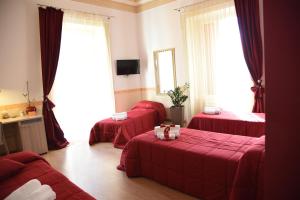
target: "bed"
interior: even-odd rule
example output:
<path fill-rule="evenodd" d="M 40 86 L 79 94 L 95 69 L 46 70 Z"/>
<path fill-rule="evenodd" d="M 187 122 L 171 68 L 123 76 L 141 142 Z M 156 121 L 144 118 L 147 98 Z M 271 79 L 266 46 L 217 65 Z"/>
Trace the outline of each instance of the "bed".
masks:
<path fill-rule="evenodd" d="M 154 135 L 153 131 L 137 136 L 130 141 L 125 147 L 123 151 L 118 169 L 125 171 L 128 177 L 146 177 L 162 184 L 204 200 L 224 200 L 228 199 L 233 200 L 248 200 L 262 199 L 263 194 L 262 185 L 263 169 L 264 141 L 264 136 L 259 138 L 211 132 L 184 128 L 182 128 L 180 137 L 176 140 L 166 141 L 158 140 Z"/>
<path fill-rule="evenodd" d="M 149 101 L 144 100 L 137 103 L 131 110 L 127 112 L 128 117 L 126 120 L 116 121 L 110 118 L 100 121 L 95 124 L 91 130 L 90 134 L 89 143 L 91 145 L 100 142 L 113 142 L 114 147 L 119 148 L 123 148 L 129 140 L 135 136 L 153 129 L 157 125 L 159 125 L 166 120 L 166 111 L 163 104 L 157 102 Z"/>
<path fill-rule="evenodd" d="M 239 135 L 250 136 L 255 137 L 259 137 L 265 134 L 265 113 L 239 113 L 225 112 L 225 111 L 218 115 L 211 115 L 202 113 L 196 114 L 198 115 L 193 116 L 190 122 L 187 127 L 193 129 L 224 133 Z"/>
<path fill-rule="evenodd" d="M 94 198 L 74 184 L 70 180 L 50 166 L 50 164 L 40 156 L 38 154 L 31 152 L 21 152 L 8 155 L 0 158 L 0 162 L 3 159 L 16 161 L 22 165 L 22 168 L 9 172 L 7 168 L 4 169 L 3 166 L 0 166 L 0 171 L 6 171 L 8 175 L 4 177 L 2 173 L 1 173 L 0 186 L 0 199 L 3 199 L 18 188 L 23 185 L 27 182 L 32 179 L 37 179 L 43 184 L 49 185 L 56 194 L 56 200 L 64 199 L 68 199 L 73 200 L 77 199 L 84 200 L 93 200 Z"/>

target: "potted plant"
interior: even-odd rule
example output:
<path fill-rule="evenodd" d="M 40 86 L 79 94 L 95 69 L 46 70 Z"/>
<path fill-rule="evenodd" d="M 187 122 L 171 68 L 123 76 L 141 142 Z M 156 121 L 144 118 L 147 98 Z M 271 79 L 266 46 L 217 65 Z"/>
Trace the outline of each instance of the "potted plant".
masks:
<path fill-rule="evenodd" d="M 174 105 L 170 107 L 170 114 L 172 122 L 179 125 L 183 126 L 184 114 L 184 108 L 183 103 L 187 100 L 188 96 L 187 97 L 186 93 L 189 87 L 189 85 L 190 84 L 186 83 L 182 86 L 178 86 L 173 90 L 169 90 L 166 94 L 170 97 L 173 104 Z"/>
<path fill-rule="evenodd" d="M 27 80 L 26 85 L 26 93 L 23 93 L 23 96 L 28 99 L 27 100 L 26 114 L 29 115 L 34 115 L 36 114 L 36 110 L 37 110 L 35 106 L 33 105 L 31 105 L 30 97 L 29 84 Z"/>

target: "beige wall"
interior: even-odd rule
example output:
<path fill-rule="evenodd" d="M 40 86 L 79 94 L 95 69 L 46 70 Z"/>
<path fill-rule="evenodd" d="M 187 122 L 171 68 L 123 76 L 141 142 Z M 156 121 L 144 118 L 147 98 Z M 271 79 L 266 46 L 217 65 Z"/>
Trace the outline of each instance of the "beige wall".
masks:
<path fill-rule="evenodd" d="M 176 75 L 177 85 L 182 85 L 186 82 L 188 82 L 188 70 L 184 60 L 185 59 L 184 54 L 183 38 L 181 30 L 180 17 L 180 13 L 173 9 L 186 5 L 192 2 L 188 1 L 176 1 L 139 13 L 138 18 L 139 46 L 142 70 L 142 86 L 145 88 L 155 88 L 155 75 L 154 66 L 153 51 L 161 49 L 171 48 L 175 48 Z M 143 99 L 155 100 L 163 103 L 167 108 L 172 105 L 169 97 L 165 95 L 157 95 L 155 90 L 145 90 L 143 93 Z M 185 116 L 188 117 L 188 102 L 186 102 Z"/>
<path fill-rule="evenodd" d="M 22 95 L 25 91 L 25 83 L 28 79 L 30 86 L 31 98 L 38 101 L 42 100 L 42 88 L 41 67 L 40 56 L 39 33 L 38 8 L 37 4 L 44 4 L 57 7 L 114 16 L 110 21 L 110 31 L 111 51 L 113 67 L 114 81 L 114 87 L 116 91 L 121 90 L 133 89 L 141 87 L 140 80 L 140 75 L 120 76 L 116 76 L 115 69 L 115 60 L 120 59 L 139 59 L 137 35 L 137 29 L 136 14 L 134 13 L 99 7 L 67 0 L 0 0 L 0 7 L 0 40 L 0 106 L 12 104 L 19 104 L 27 101 Z M 122 102 L 122 105 L 117 105 L 118 109 L 129 108 L 134 101 L 140 100 L 131 96 L 127 99 L 131 99 L 128 103 Z M 116 97 L 117 102 L 121 102 L 117 99 L 118 95 Z"/>
<path fill-rule="evenodd" d="M 147 10 L 138 14 L 139 49 L 142 68 L 142 87 L 147 88 L 151 88 L 155 87 L 155 77 L 153 59 L 153 51 L 168 48 L 175 48 L 177 84 L 182 86 L 185 82 L 189 82 L 188 73 L 188 67 L 185 62 L 183 37 L 181 29 L 180 18 L 180 13 L 174 9 L 200 2 L 204 0 L 177 0 L 153 9 Z M 148 90 L 142 93 L 144 99 L 149 99 L 163 102 L 166 107 L 172 106 L 170 100 L 167 96 L 156 95 L 155 91 L 151 90 Z M 260 0 L 260 14 L 262 33 L 263 35 L 263 13 L 262 4 L 263 0 Z M 185 113 L 185 119 L 189 121 L 189 102 L 187 101 L 185 105 L 186 106 Z"/>
<path fill-rule="evenodd" d="M 155 87 L 155 80 L 153 58 L 153 51 L 168 48 L 175 48 L 175 53 L 177 81 L 178 86 L 188 82 L 188 70 L 184 60 L 184 49 L 181 30 L 180 19 L 180 13 L 173 9 L 180 7 L 201 1 L 202 0 L 177 0 L 167 4 L 138 13 L 127 12 L 118 10 L 85 4 L 68 0 L 0 0 L 0 26 L 5 28 L 0 28 L 0 90 L 0 106 L 11 104 L 25 103 L 26 99 L 20 94 L 25 91 L 25 82 L 29 79 L 31 95 L 33 99 L 38 101 L 42 99 L 42 89 L 38 21 L 38 16 L 37 3 L 50 5 L 65 8 L 116 16 L 110 20 L 110 28 L 111 50 L 113 67 L 115 95 L 116 101 L 116 111 L 122 111 L 127 110 L 137 101 L 144 99 L 154 100 L 162 102 L 167 107 L 171 106 L 171 102 L 167 96 L 156 95 L 155 90 L 151 89 Z M 141 58 L 141 75 L 120 76 L 116 76 L 115 67 L 115 59 Z M 186 117 L 188 115 L 187 108 L 186 110 Z M 260 0 L 261 5 L 264 0 Z M 263 17 L 261 13 L 261 22 Z M 188 101 L 186 105 L 188 108 Z"/>
<path fill-rule="evenodd" d="M 35 12 L 31 12 L 31 9 L 27 1 L 7 0 L 2 0 L 0 3 L 0 27 L 1 25 L 0 34 L 0 89 L 4 89 L 8 90 L 0 94 L 1 99 L 0 102 L 7 101 L 11 99 L 13 103 L 17 103 L 27 101 L 20 94 L 25 91 L 26 84 L 25 83 L 28 79 L 30 82 L 30 86 L 31 94 L 33 98 L 41 99 L 42 95 L 41 78 L 40 73 L 41 75 L 40 61 L 38 56 L 39 54 L 39 37 L 36 26 L 38 27 L 38 20 L 29 20 L 37 17 Z M 16 94 L 12 93 L 16 90 Z M 9 99 L 2 99 L 7 97 Z"/>
<path fill-rule="evenodd" d="M 136 89 L 123 90 L 115 91 L 116 110 L 116 112 L 123 112 L 128 110 L 138 101 L 142 100 L 142 89 L 140 88 L 134 88 Z"/>

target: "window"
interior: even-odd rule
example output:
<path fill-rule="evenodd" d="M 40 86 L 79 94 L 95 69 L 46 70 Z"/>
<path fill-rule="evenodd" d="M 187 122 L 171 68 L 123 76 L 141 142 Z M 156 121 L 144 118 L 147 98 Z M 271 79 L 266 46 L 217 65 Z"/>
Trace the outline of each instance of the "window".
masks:
<path fill-rule="evenodd" d="M 108 22 L 100 16 L 72 11 L 65 11 L 63 21 L 60 57 L 55 81 L 52 93 L 52 97 L 56 105 L 54 112 L 68 140 L 88 140 L 90 129 L 97 121 L 111 116 L 114 112 L 115 106 L 112 75 L 111 61 L 109 52 L 109 48 L 107 36 Z"/>
<path fill-rule="evenodd" d="M 174 48 L 170 49 L 169 49 L 154 51 L 155 74 L 156 76 L 156 88 L 157 94 L 164 94 L 168 92 L 169 90 L 173 90 L 175 88 L 176 84 L 175 62 L 175 49 Z"/>
<path fill-rule="evenodd" d="M 183 12 L 182 18 L 186 42 L 187 59 L 189 68 L 191 110 L 193 114 L 202 111 L 204 106 L 218 106 L 225 110 L 236 111 L 250 112 L 253 104 L 253 95 L 250 89 L 252 85 L 252 80 L 244 59 L 235 10 L 233 1 L 227 0 L 213 0 L 204 2 Z"/>

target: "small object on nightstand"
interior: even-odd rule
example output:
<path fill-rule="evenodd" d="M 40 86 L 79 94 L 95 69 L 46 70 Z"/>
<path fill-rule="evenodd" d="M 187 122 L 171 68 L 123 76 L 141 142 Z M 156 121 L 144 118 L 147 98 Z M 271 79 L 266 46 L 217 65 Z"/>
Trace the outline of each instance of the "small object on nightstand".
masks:
<path fill-rule="evenodd" d="M 35 116 L 36 115 L 36 111 L 37 111 L 36 107 L 31 105 L 30 97 L 29 84 L 27 80 L 26 85 L 26 93 L 23 93 L 23 95 L 26 99 L 27 97 L 27 100 L 28 106 L 27 106 L 25 111 L 27 115 L 31 116 Z"/>
<path fill-rule="evenodd" d="M 37 114 L 37 112 L 35 111 L 30 111 L 26 114 L 29 116 L 36 116 Z"/>
<path fill-rule="evenodd" d="M 25 116 L 25 111 L 20 111 L 20 115 L 21 117 Z"/>
<path fill-rule="evenodd" d="M 36 114 L 36 110 L 37 110 L 35 106 L 30 106 L 26 107 L 26 113 L 31 116 L 33 116 L 28 113 L 34 114 L 32 113 L 34 112 L 35 113 L 34 116 Z"/>
<path fill-rule="evenodd" d="M 2 115 L 2 119 L 6 119 L 10 118 L 9 114 L 7 113 L 3 113 Z"/>

